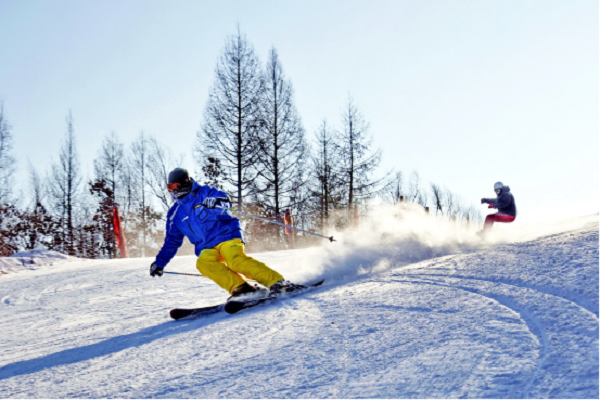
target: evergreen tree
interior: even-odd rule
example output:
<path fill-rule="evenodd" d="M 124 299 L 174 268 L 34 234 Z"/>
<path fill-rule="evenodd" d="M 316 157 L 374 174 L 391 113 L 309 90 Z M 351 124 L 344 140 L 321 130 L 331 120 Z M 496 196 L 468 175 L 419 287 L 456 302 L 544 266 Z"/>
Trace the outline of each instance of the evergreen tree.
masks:
<path fill-rule="evenodd" d="M 113 218 L 113 210 L 115 207 L 114 194 L 109 186 L 113 186 L 105 180 L 99 180 L 94 182 L 89 182 L 90 192 L 97 200 L 97 207 L 91 221 L 85 228 L 89 236 L 90 246 L 87 247 L 93 249 L 93 258 L 99 257 L 106 258 L 113 258 L 117 257 L 118 250 L 114 231 Z"/>

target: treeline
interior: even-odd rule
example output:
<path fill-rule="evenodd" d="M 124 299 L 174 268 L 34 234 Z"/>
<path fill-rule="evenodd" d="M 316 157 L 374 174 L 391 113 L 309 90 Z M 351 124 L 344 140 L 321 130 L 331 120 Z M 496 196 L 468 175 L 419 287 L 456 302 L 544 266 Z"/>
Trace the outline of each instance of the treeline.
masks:
<path fill-rule="evenodd" d="M 165 184 L 169 168 L 178 163 L 169 150 L 155 139 L 142 133 L 127 147 L 112 133 L 103 139 L 102 146 L 93 162 L 93 176 L 86 178 L 82 175 L 73 120 L 70 112 L 66 119 L 66 133 L 62 143 L 57 162 L 52 163 L 48 171 L 42 174 L 30 163 L 28 173 L 29 177 L 25 190 L 27 197 L 14 191 L 14 159 L 11 153 L 12 136 L 2 108 L 0 108 L 0 166 L 1 186 L 5 188 L 0 199 L 0 255 L 9 255 L 21 250 L 48 249 L 75 256 L 90 258 L 111 258 L 119 256 L 113 224 L 114 208 L 119 207 L 130 257 L 154 256 L 164 237 L 164 225 L 163 216 L 171 203 Z"/>
<path fill-rule="evenodd" d="M 75 256 L 93 258 L 111 258 L 119 256 L 113 224 L 115 206 L 119 208 L 130 257 L 154 256 L 163 243 L 166 212 L 174 201 L 166 189 L 167 173 L 177 166 L 192 168 L 197 181 L 224 189 L 230 194 L 237 208 L 261 217 L 282 221 L 284 212 L 290 210 L 296 225 L 303 229 L 324 232 L 330 229 L 345 229 L 366 214 L 371 200 L 376 199 L 393 204 L 403 200 L 418 203 L 445 217 L 473 221 L 481 218 L 475 208 L 469 207 L 453 193 L 433 183 L 426 188 L 415 171 L 408 180 L 399 172 L 376 176 L 382 152 L 374 146 L 369 124 L 350 95 L 335 126 L 324 119 L 315 131 L 315 139 L 309 142 L 299 113 L 295 106 L 293 87 L 274 48 L 269 51 L 267 62 L 263 66 L 249 41 L 239 32 L 229 37 L 218 60 L 199 132 L 190 147 L 194 162 L 188 166 L 184 165 L 185 155 L 174 156 L 170 149 L 152 136 L 141 133 L 128 147 L 113 133 L 105 137 L 95 159 L 93 177 L 82 177 L 73 120 L 70 111 L 66 119 L 66 132 L 57 161 L 44 174 L 29 164 L 28 196 L 17 195 L 14 190 L 15 161 L 12 152 L 11 129 L 0 106 L 0 255 L 9 255 L 21 250 L 48 249 Z M 282 228 L 254 219 L 245 219 L 245 234 L 250 249 L 278 249 L 288 245 Z M 310 245 L 310 237 L 297 236 L 296 246 Z M 182 252 L 190 253 L 194 250 L 188 245 Z"/>

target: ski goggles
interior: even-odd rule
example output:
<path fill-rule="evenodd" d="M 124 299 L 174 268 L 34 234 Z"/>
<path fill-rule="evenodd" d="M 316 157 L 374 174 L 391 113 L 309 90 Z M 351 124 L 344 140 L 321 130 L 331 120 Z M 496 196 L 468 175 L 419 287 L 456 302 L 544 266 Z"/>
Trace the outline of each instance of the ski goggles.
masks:
<path fill-rule="evenodd" d="M 501 192 L 501 189 L 494 189 L 495 193 L 498 194 Z"/>
<path fill-rule="evenodd" d="M 167 185 L 167 190 L 170 192 L 174 192 L 172 191 L 179 190 L 182 186 L 182 184 L 180 183 L 172 183 Z"/>

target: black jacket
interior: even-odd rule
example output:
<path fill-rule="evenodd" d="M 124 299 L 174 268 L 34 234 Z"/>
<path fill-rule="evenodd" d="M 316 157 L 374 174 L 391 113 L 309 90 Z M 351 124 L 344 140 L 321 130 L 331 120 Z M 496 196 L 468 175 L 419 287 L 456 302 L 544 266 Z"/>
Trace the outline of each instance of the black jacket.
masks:
<path fill-rule="evenodd" d="M 508 186 L 503 186 L 496 199 L 482 199 L 482 203 L 494 204 L 494 208 L 501 212 L 505 213 L 514 217 L 516 217 L 517 213 L 515 201 L 513 196 Z"/>

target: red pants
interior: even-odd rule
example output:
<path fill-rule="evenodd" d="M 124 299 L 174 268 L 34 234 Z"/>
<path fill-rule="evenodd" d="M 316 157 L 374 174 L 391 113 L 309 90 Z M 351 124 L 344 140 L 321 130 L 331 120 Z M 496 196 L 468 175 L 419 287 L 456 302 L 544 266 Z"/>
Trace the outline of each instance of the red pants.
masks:
<path fill-rule="evenodd" d="M 499 212 L 498 213 L 489 215 L 486 217 L 483 230 L 486 231 L 492 228 L 494 222 L 498 222 L 509 223 L 514 221 L 515 219 L 516 218 L 505 213 Z"/>

